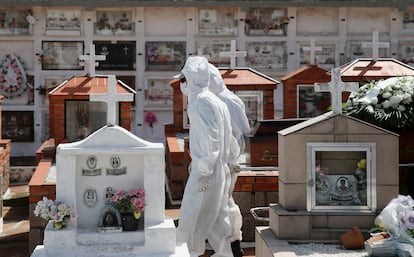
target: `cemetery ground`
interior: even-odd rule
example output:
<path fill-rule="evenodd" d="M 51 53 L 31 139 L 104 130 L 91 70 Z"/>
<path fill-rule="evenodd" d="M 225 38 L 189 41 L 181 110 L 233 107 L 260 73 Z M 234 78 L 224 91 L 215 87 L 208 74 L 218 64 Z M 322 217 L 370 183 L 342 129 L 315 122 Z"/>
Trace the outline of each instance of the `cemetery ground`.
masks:
<path fill-rule="evenodd" d="M 29 251 L 29 243 L 28 245 L 29 237 L 29 205 L 28 201 L 29 191 L 28 185 L 20 185 L 18 186 L 10 186 L 10 193 L 6 200 L 4 200 L 3 217 L 3 230 L 0 234 L 0 257 L 28 257 L 32 254 Z M 179 207 L 175 206 L 167 207 L 166 211 L 166 215 L 176 219 L 179 217 Z M 254 257 L 255 255 L 254 247 L 248 247 L 244 249 L 245 254 L 244 257 Z M 214 253 L 208 249 L 203 257 L 209 257 Z"/>

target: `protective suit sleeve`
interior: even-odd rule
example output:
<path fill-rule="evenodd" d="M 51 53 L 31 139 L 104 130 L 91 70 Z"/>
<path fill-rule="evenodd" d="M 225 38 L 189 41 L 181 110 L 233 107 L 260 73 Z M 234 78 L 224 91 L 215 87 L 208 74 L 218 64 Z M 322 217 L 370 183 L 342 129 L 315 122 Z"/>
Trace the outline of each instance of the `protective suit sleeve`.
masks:
<path fill-rule="evenodd" d="M 192 110 L 196 113 L 190 117 L 192 138 L 196 140 L 191 141 L 190 148 L 192 159 L 192 171 L 196 170 L 200 172 L 202 176 L 211 176 L 213 172 L 213 168 L 220 154 L 220 140 L 223 140 L 219 132 L 219 124 L 213 112 L 207 106 L 203 105 L 205 107 L 200 107 Z"/>

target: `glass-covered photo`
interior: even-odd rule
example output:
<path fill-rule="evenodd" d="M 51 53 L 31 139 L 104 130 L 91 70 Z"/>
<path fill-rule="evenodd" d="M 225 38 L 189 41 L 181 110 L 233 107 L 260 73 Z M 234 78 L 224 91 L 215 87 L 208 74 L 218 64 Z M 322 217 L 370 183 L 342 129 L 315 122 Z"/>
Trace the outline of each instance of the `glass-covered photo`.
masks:
<path fill-rule="evenodd" d="M 375 171 L 373 157 L 375 153 L 375 143 L 307 143 L 308 155 L 308 194 L 308 209 L 313 210 L 372 210 L 376 208 L 375 197 L 375 181 L 373 178 Z"/>
<path fill-rule="evenodd" d="M 106 103 L 102 102 L 91 102 L 84 100 L 69 100 L 65 102 L 65 128 L 66 138 L 68 142 L 72 142 L 77 141 L 83 139 L 98 129 L 106 125 Z"/>
<path fill-rule="evenodd" d="M 297 110 L 298 118 L 302 118 L 315 117 L 319 115 L 328 111 L 328 109 L 331 105 L 331 98 L 329 92 L 315 92 L 313 85 L 298 85 L 297 90 L 298 90 L 297 95 Z"/>

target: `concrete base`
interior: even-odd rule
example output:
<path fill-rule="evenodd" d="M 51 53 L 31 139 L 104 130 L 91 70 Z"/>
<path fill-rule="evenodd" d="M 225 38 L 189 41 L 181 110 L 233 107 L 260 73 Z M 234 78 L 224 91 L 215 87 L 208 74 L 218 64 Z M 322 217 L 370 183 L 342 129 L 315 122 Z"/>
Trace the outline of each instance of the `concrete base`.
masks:
<path fill-rule="evenodd" d="M 341 234 L 347 231 L 354 226 L 358 226 L 364 232 L 370 229 L 376 217 L 376 213 L 366 212 L 342 212 L 338 211 L 332 212 L 309 212 L 305 210 L 290 211 L 285 209 L 279 204 L 270 205 L 269 214 L 269 224 L 270 228 L 276 237 L 290 242 L 303 243 L 318 242 L 337 243 Z"/>
<path fill-rule="evenodd" d="M 98 256 L 118 257 L 124 256 L 135 257 L 190 257 L 186 243 L 181 245 L 177 245 L 174 253 L 170 254 L 166 253 L 143 253 L 132 251 L 122 251 L 120 248 L 119 251 L 106 254 L 107 255 L 100 255 Z M 47 251 L 44 247 L 44 245 L 38 245 L 32 253 L 31 257 L 55 257 L 55 255 L 49 255 Z M 94 253 L 84 253 L 80 254 L 80 253 L 76 254 L 72 251 L 71 253 L 70 251 L 58 256 L 65 256 L 80 257 L 78 256 L 87 257 L 96 257 L 97 255 Z M 112 247 L 115 248 L 117 247 Z"/>
<path fill-rule="evenodd" d="M 172 219 L 166 219 L 163 223 L 152 226 L 148 226 L 143 230 L 123 232 L 99 232 L 95 229 L 85 230 L 78 230 L 71 224 L 64 228 L 58 230 L 54 229 L 52 221 L 49 222 L 45 230 L 44 245 L 38 246 L 33 252 L 32 257 L 53 257 L 57 256 L 62 257 L 119 257 L 123 256 L 138 257 L 189 257 L 190 255 L 186 244 L 176 244 L 176 230 Z"/>
<path fill-rule="evenodd" d="M 295 257 L 297 256 L 293 249 L 290 247 L 289 243 L 283 240 L 277 239 L 271 230 L 269 226 L 255 227 L 255 251 L 256 257 Z"/>

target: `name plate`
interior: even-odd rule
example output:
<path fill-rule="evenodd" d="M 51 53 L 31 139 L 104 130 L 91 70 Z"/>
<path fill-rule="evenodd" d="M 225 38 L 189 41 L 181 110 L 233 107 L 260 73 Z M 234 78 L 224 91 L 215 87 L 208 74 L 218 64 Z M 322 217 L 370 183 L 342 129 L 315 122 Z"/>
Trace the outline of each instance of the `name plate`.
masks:
<path fill-rule="evenodd" d="M 110 175 L 115 176 L 123 175 L 127 174 L 127 167 L 122 167 L 124 168 L 116 168 L 110 169 L 112 168 L 106 168 L 106 175 Z"/>
<path fill-rule="evenodd" d="M 102 172 L 101 168 L 97 169 L 82 169 L 82 176 L 99 176 L 103 173 Z"/>

